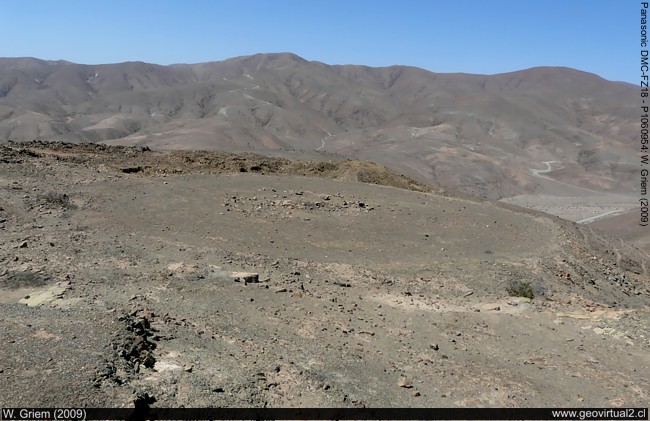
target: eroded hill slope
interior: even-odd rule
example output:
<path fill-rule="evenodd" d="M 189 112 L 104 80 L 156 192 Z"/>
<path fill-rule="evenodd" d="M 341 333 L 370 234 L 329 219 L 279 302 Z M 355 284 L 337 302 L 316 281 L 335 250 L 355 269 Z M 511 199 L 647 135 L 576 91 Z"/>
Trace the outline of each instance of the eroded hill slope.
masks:
<path fill-rule="evenodd" d="M 240 165 L 253 163 L 250 156 L 191 154 L 162 155 L 140 149 L 38 144 L 0 147 L 0 288 L 0 329 L 6 344 L 0 350 L 2 388 L 0 405 L 175 406 L 643 406 L 648 400 L 648 327 L 650 294 L 645 253 L 582 226 L 511 206 L 341 179 L 311 177 L 319 170 L 310 163 L 280 161 L 264 167 L 264 175 L 240 171 Z M 284 165 L 305 169 L 305 177 L 282 173 Z M 389 173 L 381 179 L 405 180 Z"/>

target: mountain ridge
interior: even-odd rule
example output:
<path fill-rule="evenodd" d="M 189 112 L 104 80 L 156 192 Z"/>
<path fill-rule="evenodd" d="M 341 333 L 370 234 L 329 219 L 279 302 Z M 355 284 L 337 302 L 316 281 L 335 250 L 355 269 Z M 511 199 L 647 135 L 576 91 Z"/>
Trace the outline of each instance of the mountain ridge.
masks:
<path fill-rule="evenodd" d="M 317 60 L 308 60 L 294 53 L 288 52 L 274 52 L 270 53 L 259 53 L 248 55 L 236 56 L 221 60 L 214 60 L 199 62 L 177 62 L 166 64 L 147 62 L 140 60 L 130 60 L 118 62 L 102 63 L 94 64 L 82 63 L 61 59 L 54 60 L 48 59 L 43 59 L 32 56 L 14 56 L 0 57 L 0 70 L 4 69 L 8 62 L 37 62 L 34 64 L 65 65 L 76 65 L 89 67 L 123 65 L 128 64 L 145 64 L 160 67 L 183 67 L 221 63 L 246 59 L 250 59 L 260 56 L 271 58 L 275 58 L 288 57 L 304 63 L 308 63 L 319 64 L 331 67 L 355 67 L 371 69 L 407 68 L 420 70 L 429 73 L 437 75 L 494 76 L 508 75 L 536 70 L 556 70 L 572 72 L 576 72 L 583 75 L 592 75 L 603 81 L 636 87 L 636 85 L 623 81 L 610 80 L 590 71 L 564 66 L 539 65 L 521 69 L 503 72 L 488 74 L 464 72 L 437 72 L 413 65 L 397 64 L 382 66 L 371 66 L 367 65 L 350 63 L 344 64 L 330 64 Z"/>
<path fill-rule="evenodd" d="M 222 61 L 189 64 L 160 65 L 138 62 L 90 65 L 25 58 L 0 58 L 0 139 L 22 141 L 36 139 L 148 146 L 165 149 L 201 149 L 235 151 L 320 150 L 378 162 L 423 181 L 477 196 L 498 198 L 547 190 L 530 172 L 547 161 L 563 162 L 580 182 L 580 187 L 608 191 L 628 189 L 634 175 L 631 144 L 635 138 L 636 108 L 630 100 L 638 91 L 633 85 L 605 80 L 597 75 L 570 68 L 540 67 L 493 75 L 437 73 L 411 66 L 372 67 L 360 65 L 332 65 L 303 59 L 291 52 L 236 57 Z"/>

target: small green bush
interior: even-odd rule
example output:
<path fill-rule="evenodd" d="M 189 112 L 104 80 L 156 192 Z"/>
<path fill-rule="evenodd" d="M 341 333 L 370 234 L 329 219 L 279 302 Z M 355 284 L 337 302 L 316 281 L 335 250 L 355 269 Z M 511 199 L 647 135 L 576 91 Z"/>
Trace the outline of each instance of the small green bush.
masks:
<path fill-rule="evenodd" d="M 532 299 L 534 298 L 534 293 L 529 281 L 528 282 L 517 280 L 515 281 L 511 281 L 508 287 L 507 286 L 507 291 L 510 296 L 521 297 Z"/>

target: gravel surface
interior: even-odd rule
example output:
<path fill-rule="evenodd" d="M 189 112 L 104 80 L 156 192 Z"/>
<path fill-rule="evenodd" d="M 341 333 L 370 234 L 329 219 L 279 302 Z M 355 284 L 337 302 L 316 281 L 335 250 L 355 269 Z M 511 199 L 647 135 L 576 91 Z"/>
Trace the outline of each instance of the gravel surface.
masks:
<path fill-rule="evenodd" d="M 324 167 L 329 178 L 319 178 L 313 163 L 293 161 L 255 173 L 224 162 L 252 163 L 251 157 L 194 155 L 194 161 L 138 149 L 41 144 L 0 146 L 0 331 L 4 340 L 0 352 L 0 406 L 43 406 L 280 407 L 645 406 L 649 400 L 650 344 L 648 333 L 650 295 L 646 253 L 580 225 L 502 203 L 453 198 L 437 194 L 381 168 L 352 162 L 345 169 Z M 302 176 L 289 175 L 289 168 L 308 168 Z M 395 183 L 421 191 L 394 188 Z"/>

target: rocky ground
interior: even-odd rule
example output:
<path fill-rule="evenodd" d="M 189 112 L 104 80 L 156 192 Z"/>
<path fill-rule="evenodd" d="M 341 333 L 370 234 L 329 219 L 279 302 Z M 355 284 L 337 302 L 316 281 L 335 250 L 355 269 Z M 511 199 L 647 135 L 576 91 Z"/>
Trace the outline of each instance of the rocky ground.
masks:
<path fill-rule="evenodd" d="M 646 254 L 591 228 L 505 204 L 449 197 L 375 165 L 350 161 L 302 161 L 244 155 L 179 152 L 165 155 L 141 149 L 31 143 L 0 146 L 0 374 L 0 406 L 241 406 L 370 407 L 539 406 L 647 406 L 650 387 L 650 288 Z"/>

